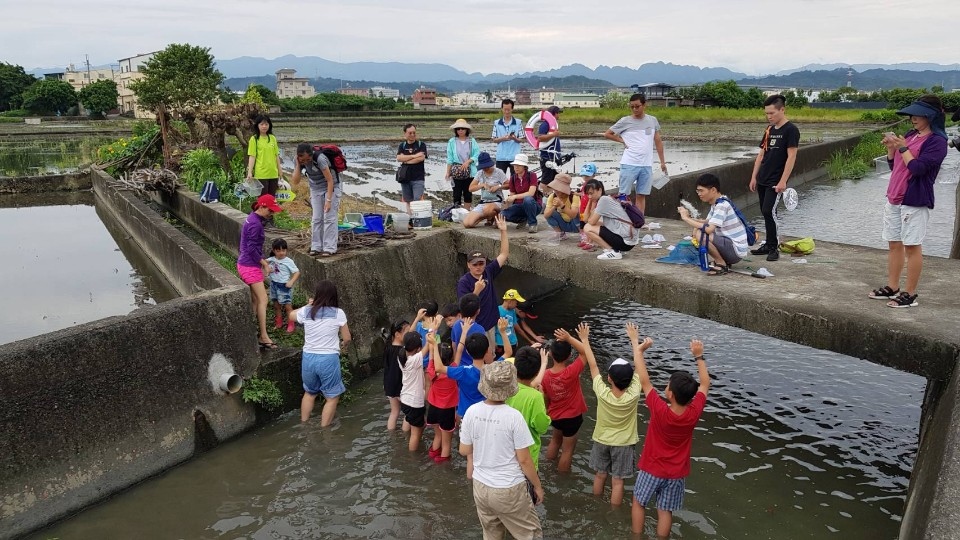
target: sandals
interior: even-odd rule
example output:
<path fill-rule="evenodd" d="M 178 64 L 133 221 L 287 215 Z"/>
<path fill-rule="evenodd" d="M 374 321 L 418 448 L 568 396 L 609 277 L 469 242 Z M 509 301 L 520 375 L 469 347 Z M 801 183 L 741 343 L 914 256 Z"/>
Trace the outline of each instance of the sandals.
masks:
<path fill-rule="evenodd" d="M 868 297 L 874 299 L 891 300 L 897 297 L 900 293 L 900 289 L 894 290 L 888 286 L 883 286 L 883 287 L 876 289 L 869 293 Z"/>
<path fill-rule="evenodd" d="M 728 274 L 730 271 L 730 267 L 722 265 L 715 265 L 710 267 L 707 273 L 708 276 L 720 276 Z"/>
<path fill-rule="evenodd" d="M 906 308 L 919 306 L 917 301 L 918 295 L 916 294 L 911 295 L 905 291 L 898 293 L 900 294 L 893 298 L 887 304 L 888 307 L 893 308 Z"/>
<path fill-rule="evenodd" d="M 267 350 L 274 350 L 279 348 L 279 347 L 276 343 L 270 342 L 258 342 L 260 350 L 262 351 Z"/>

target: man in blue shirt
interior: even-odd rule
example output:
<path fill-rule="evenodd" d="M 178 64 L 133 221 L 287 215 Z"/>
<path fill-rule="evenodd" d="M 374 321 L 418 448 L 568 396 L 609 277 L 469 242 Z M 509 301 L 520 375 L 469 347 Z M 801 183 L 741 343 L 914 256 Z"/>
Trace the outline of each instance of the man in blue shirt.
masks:
<path fill-rule="evenodd" d="M 497 143 L 496 156 L 496 167 L 508 174 L 511 163 L 520 151 L 521 144 L 524 139 L 524 127 L 521 120 L 512 116 L 514 101 L 510 99 L 502 99 L 501 106 L 503 117 L 494 122 L 491 137 L 492 142 Z"/>

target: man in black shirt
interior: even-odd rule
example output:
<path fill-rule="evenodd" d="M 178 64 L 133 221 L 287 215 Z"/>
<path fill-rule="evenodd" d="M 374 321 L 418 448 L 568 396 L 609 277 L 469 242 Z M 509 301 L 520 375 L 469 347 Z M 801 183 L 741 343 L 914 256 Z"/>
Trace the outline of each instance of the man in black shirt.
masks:
<path fill-rule="evenodd" d="M 765 241 L 761 247 L 750 252 L 756 255 L 766 255 L 766 261 L 776 261 L 779 257 L 779 244 L 775 211 L 781 193 L 787 189 L 787 182 L 791 174 L 795 163 L 800 136 L 799 129 L 785 117 L 785 98 L 781 95 L 773 95 L 764 100 L 764 111 L 769 125 L 760 144 L 760 151 L 756 159 L 749 185 L 750 190 L 758 193 L 761 211 L 765 221 Z"/>

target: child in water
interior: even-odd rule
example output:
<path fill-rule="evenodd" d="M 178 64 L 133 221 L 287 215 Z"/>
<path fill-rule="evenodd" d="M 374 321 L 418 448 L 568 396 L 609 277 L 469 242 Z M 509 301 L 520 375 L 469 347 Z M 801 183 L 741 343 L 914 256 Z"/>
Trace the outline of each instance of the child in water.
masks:
<path fill-rule="evenodd" d="M 553 430 L 546 454 L 547 459 L 553 460 L 559 458 L 557 469 L 561 472 L 570 472 L 573 456 L 578 439 L 578 433 L 583 421 L 583 416 L 587 409 L 580 382 L 580 376 L 584 369 L 584 361 L 580 355 L 571 360 L 572 347 L 568 339 L 570 335 L 564 330 L 556 330 L 555 335 L 556 339 L 550 346 L 550 352 L 555 364 L 545 372 L 542 385 L 547 405 L 547 411 Z"/>
<path fill-rule="evenodd" d="M 402 372 L 402 386 L 400 396 L 401 410 L 405 416 L 405 422 L 410 425 L 410 436 L 408 450 L 413 451 L 418 450 L 425 423 L 426 410 L 424 396 L 424 373 L 422 362 L 424 351 L 423 342 L 419 334 L 414 331 L 408 331 L 403 337 L 403 350 L 398 359 Z"/>
<path fill-rule="evenodd" d="M 459 392 L 457 382 L 443 373 L 438 373 L 434 363 L 438 362 L 446 367 L 452 366 L 454 354 L 453 347 L 447 343 L 437 343 L 436 334 L 432 332 L 427 336 L 432 360 L 427 370 L 427 376 L 432 382 L 429 388 L 428 397 L 429 409 L 427 415 L 427 425 L 434 428 L 434 439 L 429 452 L 430 457 L 438 464 L 450 460 L 453 433 L 456 426 L 456 410 L 458 402 Z"/>
<path fill-rule="evenodd" d="M 311 302 L 307 305 L 295 311 L 291 316 L 304 326 L 304 341 L 301 370 L 302 374 L 304 393 L 301 404 L 301 421 L 306 422 L 309 418 L 315 403 L 316 396 L 321 393 L 325 399 L 321 415 L 321 426 L 326 427 L 333 421 L 340 396 L 346 391 L 342 378 L 340 366 L 340 347 L 350 342 L 351 338 L 346 315 L 339 307 L 338 292 L 335 284 L 328 280 L 323 280 L 318 283 Z"/>
<path fill-rule="evenodd" d="M 295 326 L 294 322 L 289 316 L 292 311 L 292 288 L 301 275 L 294 261 L 286 255 L 288 247 L 286 240 L 279 238 L 272 242 L 272 256 L 267 259 L 270 272 L 269 276 L 271 281 L 269 296 L 270 300 L 274 302 L 275 328 L 282 328 L 284 319 L 287 319 L 286 333 L 293 333 Z"/>
<path fill-rule="evenodd" d="M 387 430 L 395 430 L 401 410 L 400 399 L 402 384 L 402 373 L 398 359 L 400 354 L 403 350 L 402 339 L 410 326 L 407 321 L 402 320 L 394 323 L 390 329 L 391 342 L 384 348 L 383 357 L 383 379 L 384 392 L 390 404 L 390 412 L 387 422 Z M 409 430 L 409 425 L 404 421 L 403 431 Z"/>

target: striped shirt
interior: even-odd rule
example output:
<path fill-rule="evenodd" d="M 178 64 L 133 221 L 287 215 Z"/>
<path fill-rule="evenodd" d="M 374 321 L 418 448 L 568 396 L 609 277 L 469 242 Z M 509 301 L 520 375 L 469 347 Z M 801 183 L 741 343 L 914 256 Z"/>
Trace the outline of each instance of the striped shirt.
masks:
<path fill-rule="evenodd" d="M 733 207 L 729 201 L 724 200 L 718 202 L 712 206 L 707 218 L 707 224 L 717 226 L 716 234 L 730 238 L 734 245 L 738 256 L 742 257 L 746 255 L 749 249 L 745 227 L 738 217 Z"/>

